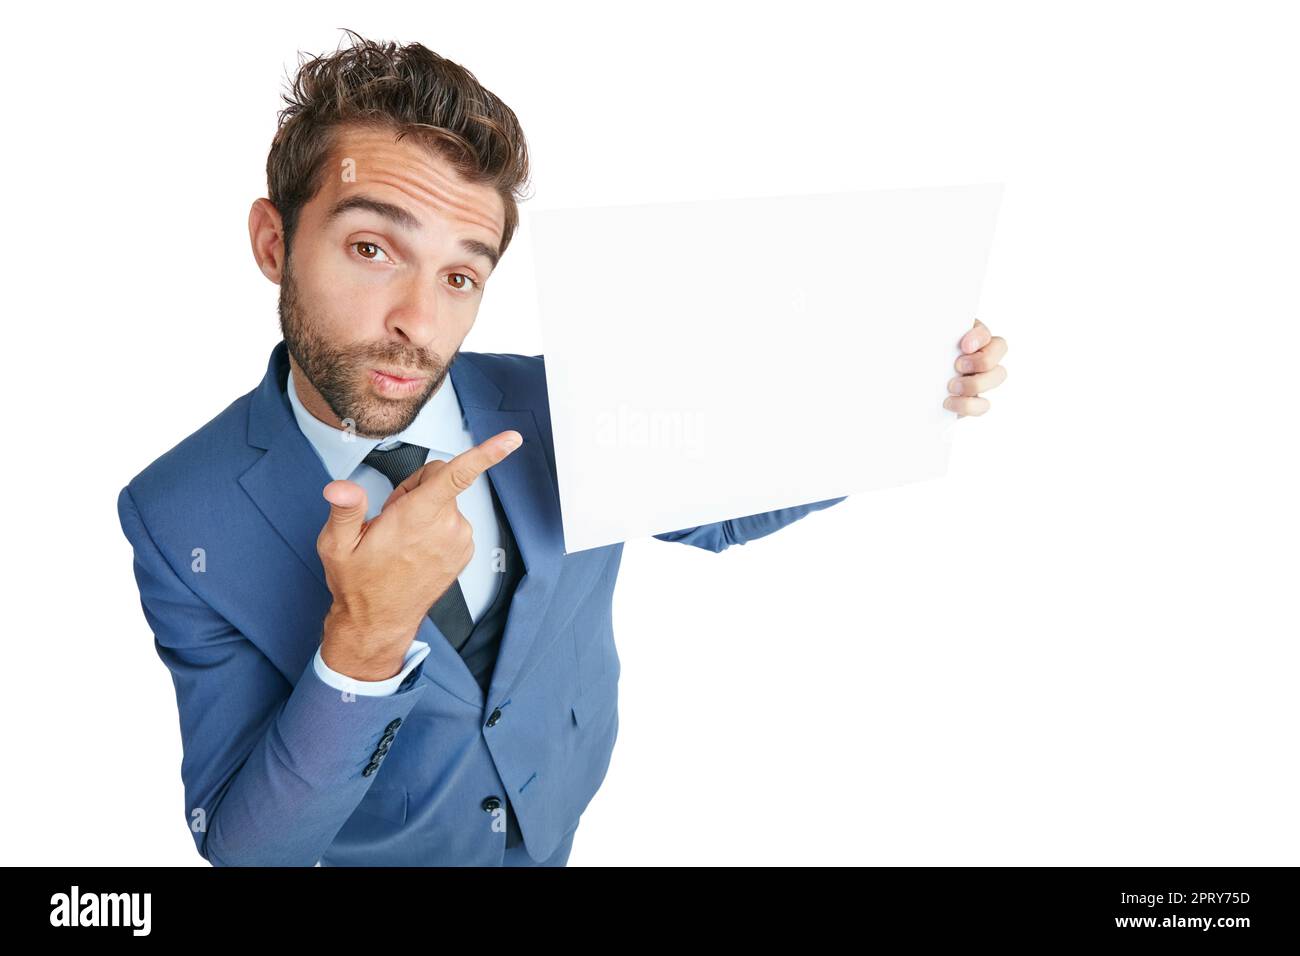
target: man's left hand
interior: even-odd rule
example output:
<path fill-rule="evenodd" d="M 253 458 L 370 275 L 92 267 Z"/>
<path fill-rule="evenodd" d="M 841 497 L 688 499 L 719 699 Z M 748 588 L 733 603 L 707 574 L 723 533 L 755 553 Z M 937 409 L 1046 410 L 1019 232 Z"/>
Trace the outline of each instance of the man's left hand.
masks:
<path fill-rule="evenodd" d="M 944 408 L 958 413 L 958 417 L 984 414 L 990 407 L 990 402 L 979 394 L 1000 385 L 1008 377 L 1005 368 L 999 364 L 1008 349 L 1003 337 L 991 335 L 987 327 L 975 318 L 975 327 L 963 336 L 960 343 L 962 354 L 956 358 L 954 365 L 959 374 L 948 382 L 949 395 L 943 402 Z"/>

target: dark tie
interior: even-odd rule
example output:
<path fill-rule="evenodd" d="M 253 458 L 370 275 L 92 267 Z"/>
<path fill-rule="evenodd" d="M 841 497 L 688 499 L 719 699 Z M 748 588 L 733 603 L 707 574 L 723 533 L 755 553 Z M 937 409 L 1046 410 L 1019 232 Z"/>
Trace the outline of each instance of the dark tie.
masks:
<path fill-rule="evenodd" d="M 467 641 L 474 626 L 459 581 L 455 579 L 447 590 L 427 613 L 455 649 L 459 653 Z M 425 464 L 429 449 L 415 444 L 401 443 L 388 450 L 373 449 L 362 462 L 379 471 L 392 482 L 394 488 L 407 477 Z"/>

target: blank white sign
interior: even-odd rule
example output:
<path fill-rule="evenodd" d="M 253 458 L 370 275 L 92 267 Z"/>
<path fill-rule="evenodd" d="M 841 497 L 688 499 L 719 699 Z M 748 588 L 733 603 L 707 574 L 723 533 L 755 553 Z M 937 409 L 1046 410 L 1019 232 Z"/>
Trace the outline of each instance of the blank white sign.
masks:
<path fill-rule="evenodd" d="M 779 197 L 532 211 L 530 219 L 566 552 L 945 475 L 955 414 L 942 407 L 961 336 L 972 328 L 1003 189 L 999 183 Z"/>

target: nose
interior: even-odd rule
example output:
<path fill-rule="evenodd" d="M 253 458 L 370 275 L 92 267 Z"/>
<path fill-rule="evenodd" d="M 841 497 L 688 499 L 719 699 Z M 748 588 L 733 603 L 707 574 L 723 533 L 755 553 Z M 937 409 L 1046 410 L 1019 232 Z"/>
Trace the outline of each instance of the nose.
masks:
<path fill-rule="evenodd" d="M 438 291 L 433 284 L 423 280 L 417 275 L 408 285 L 389 313 L 385 324 L 389 333 L 404 338 L 413 348 L 426 348 L 436 339 L 439 325 L 439 314 Z"/>

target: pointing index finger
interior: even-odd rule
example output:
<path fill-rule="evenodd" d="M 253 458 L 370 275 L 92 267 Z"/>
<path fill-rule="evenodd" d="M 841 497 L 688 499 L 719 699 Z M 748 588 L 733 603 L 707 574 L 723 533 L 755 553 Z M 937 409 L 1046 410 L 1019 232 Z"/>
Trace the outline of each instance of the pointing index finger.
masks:
<path fill-rule="evenodd" d="M 454 457 L 434 476 L 422 484 L 434 484 L 433 493 L 443 500 L 450 500 L 467 489 L 479 475 L 505 458 L 522 444 L 522 437 L 517 431 L 505 431 Z"/>

